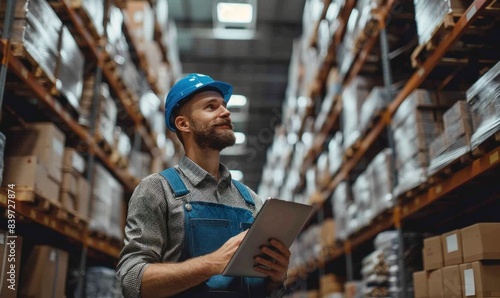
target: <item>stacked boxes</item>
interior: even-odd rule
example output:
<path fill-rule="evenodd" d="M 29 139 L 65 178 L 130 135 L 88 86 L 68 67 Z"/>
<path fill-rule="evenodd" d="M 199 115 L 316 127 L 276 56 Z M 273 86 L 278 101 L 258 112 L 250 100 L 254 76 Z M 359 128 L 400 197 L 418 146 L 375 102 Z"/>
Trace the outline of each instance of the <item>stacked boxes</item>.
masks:
<path fill-rule="evenodd" d="M 467 102 L 470 106 L 474 125 L 474 132 L 471 138 L 471 148 L 474 149 L 490 136 L 500 130 L 500 61 L 478 80 L 472 87 L 467 90 Z"/>
<path fill-rule="evenodd" d="M 442 235 L 425 239 L 423 253 L 424 271 L 413 273 L 416 298 L 431 297 L 496 297 L 500 295 L 500 285 L 497 280 L 500 275 L 500 246 L 496 237 L 500 234 L 500 223 L 479 223 L 462 229 L 449 232 Z"/>
<path fill-rule="evenodd" d="M 358 129 L 362 135 L 364 134 L 368 128 L 368 126 L 372 120 L 378 113 L 384 109 L 389 101 L 389 96 L 387 91 L 385 87 L 374 86 L 370 92 L 362 106 L 360 111 Z"/>
<path fill-rule="evenodd" d="M 320 293 L 321 297 L 334 297 L 333 295 L 337 294 L 340 297 L 342 297 L 343 287 L 343 279 L 335 275 L 330 273 L 331 274 L 327 274 L 320 277 Z"/>
<path fill-rule="evenodd" d="M 396 159 L 396 167 L 398 174 L 398 183 L 393 192 L 398 195 L 417 186 L 426 180 L 427 176 L 427 168 L 429 164 L 429 145 L 442 131 L 442 126 L 440 122 L 441 106 L 433 93 L 425 90 L 415 89 L 400 106 L 394 115 L 392 123 L 392 127 L 394 135 Z"/>
<path fill-rule="evenodd" d="M 337 239 L 342 241 L 347 239 L 349 234 L 348 221 L 348 217 L 346 212 L 350 204 L 350 189 L 347 182 L 343 181 L 338 184 L 333 193 L 331 198 L 332 202 L 333 209 L 333 213 L 336 223 L 336 230 L 335 234 Z"/>
<path fill-rule="evenodd" d="M 5 168 L 3 184 L 15 183 L 17 187 L 22 187 L 29 191 L 34 191 L 46 199 L 56 202 L 58 201 L 60 185 L 62 181 L 62 159 L 64 151 L 65 136 L 53 123 L 37 123 L 30 124 L 25 127 L 17 127 L 10 129 L 7 133 L 7 140 Z"/>
<path fill-rule="evenodd" d="M 123 187 L 106 169 L 99 164 L 95 165 L 95 184 L 93 190 L 92 208 L 90 213 L 89 224 L 89 230 L 100 233 L 119 240 L 123 239 L 124 214 Z"/>
<path fill-rule="evenodd" d="M 391 149 L 385 148 L 378 154 L 374 158 L 367 167 L 366 174 L 369 181 L 371 199 L 371 203 L 370 207 L 373 217 L 375 217 L 387 209 L 394 207 L 394 201 L 392 193 L 394 183 L 393 158 L 393 154 Z"/>
<path fill-rule="evenodd" d="M 100 0 L 82 0 L 81 3 L 84 10 L 91 21 L 94 28 L 97 34 L 101 36 L 104 35 L 104 10 L 105 12 L 104 2 Z"/>
<path fill-rule="evenodd" d="M 138 1 L 127 1 L 127 7 L 125 11 L 125 16 L 124 20 L 135 44 L 141 44 L 145 42 L 149 42 L 153 40 L 154 34 L 154 12 L 149 3 L 150 2 Z"/>
<path fill-rule="evenodd" d="M 63 168 L 63 178 L 60 195 L 60 200 L 64 208 L 69 211 L 76 214 L 83 219 L 88 220 L 88 208 L 90 197 L 90 185 L 84 176 L 86 165 L 84 160 L 75 149 L 70 148 L 66 148 L 64 153 Z"/>
<path fill-rule="evenodd" d="M 429 170 L 430 175 L 464 154 L 470 150 L 470 141 L 473 130 L 472 127 L 472 119 L 468 104 L 464 101 L 457 101 L 454 105 L 443 114 L 444 132 L 430 143 L 429 150 L 430 163 Z"/>
<path fill-rule="evenodd" d="M 359 118 L 361 107 L 368 95 L 371 88 L 368 81 L 361 77 L 356 77 L 344 90 L 342 93 L 342 101 L 343 105 L 342 109 L 343 123 L 344 147 L 346 149 L 350 147 L 360 137 L 360 133 L 358 127 Z"/>
<path fill-rule="evenodd" d="M 22 272 L 21 283 L 19 287 L 21 289 L 20 294 L 21 297 L 65 297 L 65 291 L 68 260 L 68 252 L 48 246 L 42 245 L 40 246 L 35 246 L 28 258 Z"/>

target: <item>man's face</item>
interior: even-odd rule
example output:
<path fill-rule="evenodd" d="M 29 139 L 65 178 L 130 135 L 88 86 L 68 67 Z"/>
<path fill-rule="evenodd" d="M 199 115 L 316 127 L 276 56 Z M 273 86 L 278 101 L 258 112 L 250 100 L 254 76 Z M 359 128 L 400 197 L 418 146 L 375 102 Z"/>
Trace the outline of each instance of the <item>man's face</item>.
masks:
<path fill-rule="evenodd" d="M 231 122 L 230 113 L 226 108 L 226 104 L 220 94 L 215 91 L 204 91 L 195 95 L 190 101 L 192 103 L 189 108 L 191 112 L 188 115 L 189 122 L 191 123 L 191 129 L 195 142 L 202 148 L 213 149 L 220 151 L 225 148 L 235 144 L 235 136 L 233 130 L 233 126 Z"/>

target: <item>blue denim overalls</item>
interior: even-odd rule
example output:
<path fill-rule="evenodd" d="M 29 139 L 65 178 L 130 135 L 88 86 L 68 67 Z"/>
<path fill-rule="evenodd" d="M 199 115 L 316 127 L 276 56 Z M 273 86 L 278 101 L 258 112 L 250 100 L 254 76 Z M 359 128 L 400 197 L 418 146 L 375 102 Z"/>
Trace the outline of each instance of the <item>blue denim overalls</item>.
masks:
<path fill-rule="evenodd" d="M 175 168 L 169 168 L 160 173 L 168 182 L 176 199 L 182 199 L 184 204 L 184 238 L 183 249 L 179 262 L 213 252 L 219 248 L 232 237 L 249 228 L 254 219 L 251 212 L 246 209 L 208 202 L 190 201 L 185 197 L 189 192 Z M 266 297 L 266 282 L 264 278 L 232 277 L 217 275 L 210 278 L 203 283 L 174 297 L 208 297 L 235 298 Z M 233 180 L 234 185 L 248 205 L 255 206 L 249 190 L 242 184 L 237 181 Z"/>

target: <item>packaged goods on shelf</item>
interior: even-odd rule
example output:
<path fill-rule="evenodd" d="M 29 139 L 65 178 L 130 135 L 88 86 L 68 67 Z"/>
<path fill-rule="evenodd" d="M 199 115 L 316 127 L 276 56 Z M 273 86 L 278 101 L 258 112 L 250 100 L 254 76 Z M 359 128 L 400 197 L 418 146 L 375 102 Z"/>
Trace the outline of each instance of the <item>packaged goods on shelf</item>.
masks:
<path fill-rule="evenodd" d="M 89 226 L 89 230 L 98 233 L 120 240 L 123 240 L 123 229 L 124 215 L 123 211 L 124 205 L 123 196 L 124 192 L 123 187 L 104 167 L 99 164 L 95 165 L 95 173 L 92 203 L 92 208 L 90 213 Z"/>
<path fill-rule="evenodd" d="M 155 41 L 151 41 L 149 42 L 144 42 L 137 46 L 137 50 L 142 53 L 144 53 L 146 64 L 147 70 L 147 74 L 152 82 L 157 82 L 162 84 L 165 82 L 158 82 L 158 66 L 163 62 L 163 56 L 159 44 Z"/>
<path fill-rule="evenodd" d="M 415 298 L 428 298 L 429 296 L 429 289 L 428 285 L 429 273 L 426 271 L 419 271 L 413 273 L 414 295 Z"/>
<path fill-rule="evenodd" d="M 395 144 L 396 162 L 396 166 L 398 173 L 398 184 L 393 191 L 396 196 L 419 185 L 427 179 L 427 168 L 429 164 L 429 145 L 442 131 L 442 126 L 440 121 L 441 113 L 441 106 L 436 96 L 430 92 L 425 90 L 414 90 L 400 106 L 394 115 L 392 123 Z"/>
<path fill-rule="evenodd" d="M 440 236 L 435 236 L 424 239 L 423 245 L 423 266 L 426 271 L 429 271 L 441 268 L 444 266 L 444 261 L 442 245 L 441 238 Z"/>
<path fill-rule="evenodd" d="M 430 163 L 428 173 L 431 175 L 461 156 L 470 151 L 470 142 L 473 131 L 472 124 L 472 116 L 471 116 L 468 104 L 464 101 L 459 101 L 443 114 L 444 131 L 435 139 L 429 144 L 429 151 Z"/>
<path fill-rule="evenodd" d="M 443 291 L 443 273 L 441 268 L 439 268 L 429 273 L 428 285 L 429 291 L 429 297 L 442 297 Z"/>
<path fill-rule="evenodd" d="M 101 36 L 104 35 L 104 10 L 105 12 L 104 2 L 100 0 L 81 0 L 82 8 L 86 11 L 87 15 L 91 21 L 92 25 L 95 29 L 97 34 Z"/>
<path fill-rule="evenodd" d="M 56 75 L 57 79 L 60 84 L 56 85 L 61 92 L 75 110 L 79 112 L 80 106 L 80 100 L 82 95 L 84 66 L 84 57 L 78 45 L 67 27 L 63 26 L 62 28 L 58 63 L 57 66 Z"/>
<path fill-rule="evenodd" d="M 305 3 L 302 18 L 303 37 L 304 47 L 308 47 L 312 37 L 315 33 L 316 26 L 320 20 L 324 9 L 325 9 L 324 5 L 324 1 L 320 0 L 307 0 Z"/>
<path fill-rule="evenodd" d="M 335 231 L 336 238 L 342 241 L 347 239 L 348 235 L 348 230 L 347 211 L 350 204 L 350 192 L 349 186 L 347 182 L 343 181 L 338 184 L 333 193 L 331 199 L 332 200 L 333 212 L 336 224 L 336 233 Z"/>
<path fill-rule="evenodd" d="M 5 156 L 23 156 L 36 155 L 38 162 L 45 167 L 50 179 L 57 183 L 62 182 L 62 165 L 65 141 L 66 139 L 64 133 L 57 128 L 53 123 L 48 122 L 34 123 L 28 124 L 24 127 L 14 127 L 9 129 L 6 133 L 6 143 Z"/>
<path fill-rule="evenodd" d="M 442 269 L 442 276 L 443 280 L 442 283 L 442 293 L 443 297 L 462 297 L 462 289 L 463 287 L 461 282 L 459 265 L 454 265 L 452 266 L 447 266 Z"/>
<path fill-rule="evenodd" d="M 355 77 L 350 84 L 346 86 L 342 93 L 342 112 L 344 144 L 344 148 L 347 149 L 355 143 L 360 136 L 360 132 L 358 129 L 359 118 L 361 107 L 370 92 L 371 87 L 369 81 L 362 77 Z"/>
<path fill-rule="evenodd" d="M 441 237 L 443 253 L 443 262 L 445 266 L 457 265 L 463 263 L 463 258 L 462 239 L 460 230 L 455 230 L 447 233 L 444 233 Z"/>
<path fill-rule="evenodd" d="M 116 275 L 116 271 L 112 269 L 104 267 L 90 267 L 86 269 L 85 280 L 86 278 L 85 287 L 85 297 L 117 298 L 122 297 L 121 292 L 120 282 Z"/>
<path fill-rule="evenodd" d="M 66 281 L 68 262 L 68 252 L 50 246 L 42 245 L 36 245 L 30 253 L 22 270 L 19 287 L 21 297 L 65 297 Z"/>
<path fill-rule="evenodd" d="M 437 31 L 436 29 L 442 26 L 448 26 L 448 17 L 452 14 L 463 13 L 464 9 L 460 6 L 451 4 L 459 4 L 461 1 L 445 1 L 423 0 L 414 0 L 415 8 L 415 18 L 417 26 L 418 39 L 420 45 L 424 45 L 433 37 L 433 33 Z"/>
<path fill-rule="evenodd" d="M 336 1 L 331 1 L 331 2 L 326 12 L 325 19 L 328 20 L 330 26 L 329 27 L 330 32 L 331 36 L 334 36 L 335 32 L 336 32 L 340 25 L 339 18 L 339 16 L 345 4 L 345 0 L 340 0 Z"/>
<path fill-rule="evenodd" d="M 146 152 L 139 152 L 141 151 L 132 150 L 130 154 L 129 169 L 130 173 L 136 178 L 141 179 L 146 177 L 151 174 L 151 154 Z"/>
<path fill-rule="evenodd" d="M 165 47 L 169 49 L 167 52 L 167 59 L 171 67 L 171 71 L 173 78 L 172 82 L 174 82 L 181 78 L 182 73 L 183 73 L 179 55 L 179 51 L 177 41 L 177 30 L 175 22 L 169 22 L 167 34 L 163 35 L 162 43 Z"/>
<path fill-rule="evenodd" d="M 4 158 L 5 147 L 6 137 L 3 133 L 0 132 L 0 185 L 2 185 L 4 168 L 5 165 Z"/>
<path fill-rule="evenodd" d="M 106 83 L 101 83 L 97 97 L 98 104 L 96 117 L 94 123 L 91 123 L 91 119 L 94 95 L 93 94 L 95 79 L 94 77 L 88 77 L 84 83 L 84 89 L 81 104 L 81 113 L 79 119 L 79 123 L 86 126 L 95 125 L 97 131 L 100 135 L 110 146 L 114 146 L 114 131 L 116 124 L 118 109 L 116 104 L 110 94 L 109 87 Z"/>
<path fill-rule="evenodd" d="M 165 98 L 171 87 L 175 82 L 173 80 L 169 65 L 165 62 L 161 62 L 157 67 L 158 77 L 158 82 L 157 86 L 159 90 L 159 95 L 161 98 Z"/>
<path fill-rule="evenodd" d="M 308 47 L 301 52 L 301 67 L 303 71 L 303 75 L 299 87 L 299 95 L 304 96 L 308 94 L 310 90 L 311 86 L 313 86 L 317 74 L 320 66 L 320 58 L 316 49 Z"/>
<path fill-rule="evenodd" d="M 26 0 L 17 1 L 14 21 L 12 29 L 11 43 L 17 45 L 14 54 L 24 55 L 21 48 L 22 46 L 43 71 L 49 80 L 55 85 L 56 83 L 56 71 L 58 56 L 58 47 L 62 23 L 50 5 L 44 0 L 36 1 Z M 4 1 L 0 3 L 0 10 L 6 11 L 7 3 Z M 1 27 L 3 24 L 5 14 L 0 19 Z"/>
<path fill-rule="evenodd" d="M 415 270 L 421 266 L 420 257 L 421 243 L 421 239 L 418 234 L 408 233 L 403 235 L 404 243 L 404 267 L 405 271 L 401 274 L 400 270 L 402 270 L 399 265 L 400 259 L 397 252 L 402 244 L 397 231 L 387 231 L 379 234 L 374 241 L 375 251 L 363 259 L 363 265 L 362 274 L 364 278 L 364 293 L 370 293 L 369 297 L 382 293 L 387 293 L 386 296 L 395 297 L 399 297 L 402 291 L 406 291 L 408 296 L 413 292 L 412 275 Z M 405 279 L 406 287 L 403 287 L 402 275 Z"/>
<path fill-rule="evenodd" d="M 473 150 L 492 135 L 500 130 L 500 61 L 478 80 L 472 87 L 467 90 L 467 103 L 471 106 L 471 110 L 474 127 L 474 132 L 471 138 L 471 147 Z"/>
<path fill-rule="evenodd" d="M 328 79 L 333 81 L 328 87 L 327 92 L 321 104 L 321 107 L 316 118 L 314 126 L 314 131 L 319 132 L 325 124 L 329 117 L 330 117 L 331 111 L 334 107 L 336 102 L 336 96 L 340 93 L 341 87 L 340 83 L 335 81 L 334 79 Z M 336 76 L 336 72 L 332 75 L 331 71 L 330 76 Z"/>
<path fill-rule="evenodd" d="M 468 263 L 460 265 L 460 274 L 461 282 L 464 286 L 463 291 L 463 297 L 471 296 L 478 297 L 492 297 L 500 295 L 500 284 L 497 279 L 500 275 L 500 266 L 497 262 L 492 264 L 475 261 L 477 262 Z"/>
<path fill-rule="evenodd" d="M 394 205 L 393 192 L 394 178 L 392 150 L 391 148 L 384 149 L 378 154 L 374 158 L 367 167 L 367 171 L 366 171 L 369 182 L 371 197 L 371 208 L 373 216 L 375 217 L 387 209 L 392 208 Z"/>
<path fill-rule="evenodd" d="M 147 90 L 149 91 L 143 93 L 140 98 L 139 101 L 139 108 L 141 113 L 144 117 L 150 126 L 151 127 L 153 126 L 153 122 L 155 119 L 152 115 L 158 111 L 159 111 L 160 104 L 160 100 L 156 94 L 150 90 Z"/>
<path fill-rule="evenodd" d="M 4 298 L 16 298 L 19 290 L 19 279 L 21 267 L 21 263 L 23 242 L 23 237 L 16 235 L 15 239 L 8 237 L 9 235 L 8 231 L 0 230 L 0 267 L 3 277 L 0 283 L 0 296 Z M 15 259 L 12 259 L 12 255 L 14 255 Z"/>
<path fill-rule="evenodd" d="M 341 166 L 343 161 L 343 136 L 341 132 L 336 132 L 334 136 L 330 141 L 328 145 L 329 163 L 329 171 L 332 176 L 337 173 Z"/>
<path fill-rule="evenodd" d="M 160 30 L 165 31 L 165 30 L 168 25 L 169 19 L 168 14 L 169 16 L 168 1 L 169 0 L 156 0 L 155 3 L 154 7 L 155 19 L 159 25 L 160 26 Z"/>
<path fill-rule="evenodd" d="M 124 10 L 125 14 L 124 19 L 127 27 L 135 44 L 140 44 L 144 42 L 152 41 L 154 36 L 154 12 L 149 3 L 144 1 L 128 1 L 126 9 Z"/>
<path fill-rule="evenodd" d="M 117 154 L 119 156 L 115 157 L 112 157 L 112 159 L 117 158 L 123 158 L 127 159 L 132 149 L 132 146 L 130 138 L 123 130 L 122 128 L 117 126 L 114 131 L 114 138 L 113 155 Z"/>
<path fill-rule="evenodd" d="M 124 38 L 123 32 L 122 28 L 123 28 L 124 17 L 121 9 L 111 4 L 108 9 L 108 13 L 106 29 L 106 34 L 107 42 L 105 46 L 108 54 L 113 58 L 120 53 L 119 49 L 120 45 L 120 41 L 122 37 Z M 115 61 L 117 60 L 115 57 Z M 128 45 L 127 48 L 128 51 Z"/>
<path fill-rule="evenodd" d="M 385 87 L 374 86 L 370 92 L 367 97 L 364 103 L 362 104 L 359 117 L 358 128 L 361 134 L 364 134 L 368 128 L 368 126 L 373 119 L 384 109 L 389 101 L 389 96 Z"/>
<path fill-rule="evenodd" d="M 352 186 L 352 194 L 354 203 L 357 205 L 358 209 L 357 216 L 359 219 L 359 228 L 362 228 L 370 224 L 374 217 L 370 193 L 370 188 L 369 179 L 367 173 L 363 171 L 358 177 L 355 181 Z"/>

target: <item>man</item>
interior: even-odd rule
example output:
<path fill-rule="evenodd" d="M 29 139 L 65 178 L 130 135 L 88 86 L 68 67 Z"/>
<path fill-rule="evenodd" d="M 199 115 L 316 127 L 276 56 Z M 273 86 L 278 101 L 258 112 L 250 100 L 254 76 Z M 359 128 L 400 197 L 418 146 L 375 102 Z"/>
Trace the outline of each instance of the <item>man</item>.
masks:
<path fill-rule="evenodd" d="M 174 85 L 167 96 L 165 106 L 166 126 L 176 133 L 186 152 L 177 166 L 149 176 L 142 180 L 135 190 L 130 200 L 125 231 L 125 242 L 117 269 L 121 280 L 124 297 L 261 297 L 281 295 L 289 262 L 290 250 L 280 242 L 273 239 L 261 249 L 263 254 L 255 257 L 255 270 L 265 274 L 268 278 L 250 278 L 228 277 L 220 275 L 241 242 L 262 203 L 258 196 L 242 184 L 232 180 L 229 171 L 220 161 L 220 151 L 226 147 L 234 145 L 235 141 L 230 115 L 226 105 L 231 96 L 233 87 L 227 83 L 214 80 L 208 76 L 200 74 L 189 74 Z"/>

